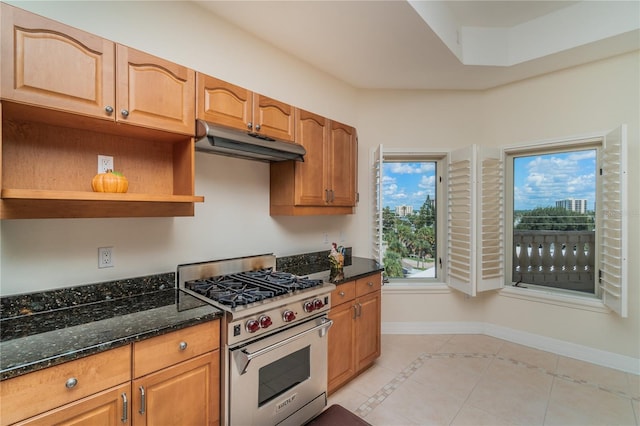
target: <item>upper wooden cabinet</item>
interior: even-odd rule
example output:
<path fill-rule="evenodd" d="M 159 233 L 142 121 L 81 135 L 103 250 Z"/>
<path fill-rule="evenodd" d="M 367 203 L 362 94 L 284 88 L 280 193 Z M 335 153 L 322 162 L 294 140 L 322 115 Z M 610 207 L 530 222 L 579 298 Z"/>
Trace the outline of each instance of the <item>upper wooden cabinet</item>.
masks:
<path fill-rule="evenodd" d="M 2 136 L 0 157 L 2 161 L 0 215 L 1 219 L 36 218 L 193 216 L 195 203 L 204 199 L 194 195 L 195 72 L 189 69 L 14 7 L 1 2 L 1 47 L 2 59 L 0 85 Z M 121 172 L 129 179 L 129 191 L 124 194 L 92 192 L 91 181 L 97 171 L 98 155 L 113 156 L 116 170 Z"/>
<path fill-rule="evenodd" d="M 11 6 L 3 3 L 1 7 L 2 65 L 2 76 L 0 86 L 0 96 L 4 99 L 97 117 L 113 119 L 104 109 L 108 107 L 115 108 L 115 48 L 113 42 Z"/>
<path fill-rule="evenodd" d="M 330 199 L 328 203 L 333 206 L 355 206 L 357 199 L 357 137 L 355 128 L 340 123 L 335 121 L 331 121 L 329 136 L 327 147 L 327 154 L 328 162 L 326 170 L 327 188 L 329 192 Z"/>
<path fill-rule="evenodd" d="M 271 215 L 304 215 L 351 214 L 356 204 L 357 192 L 357 136 L 354 128 L 301 109 L 296 110 L 296 142 L 304 146 L 307 152 L 304 162 L 283 162 L 271 164 L 271 187 L 270 191 Z"/>
<path fill-rule="evenodd" d="M 286 141 L 295 141 L 295 108 L 290 105 L 256 93 L 213 77 L 197 73 L 197 118 L 213 123 Z"/>
<path fill-rule="evenodd" d="M 117 82 L 116 99 L 118 107 L 115 115 L 117 121 L 184 134 L 194 135 L 195 129 L 195 71 L 137 50 L 117 44 L 116 70 Z"/>
<path fill-rule="evenodd" d="M 123 122 L 171 132 L 193 135 L 195 128 L 195 71 L 85 32 L 2 3 L 2 74 L 0 95 L 3 99 L 113 121 Z"/>

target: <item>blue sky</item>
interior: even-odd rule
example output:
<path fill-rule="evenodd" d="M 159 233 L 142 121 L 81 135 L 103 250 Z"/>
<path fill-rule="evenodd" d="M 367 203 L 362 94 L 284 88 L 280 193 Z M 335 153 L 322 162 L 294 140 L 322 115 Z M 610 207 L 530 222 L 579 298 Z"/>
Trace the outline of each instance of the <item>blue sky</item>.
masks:
<path fill-rule="evenodd" d="M 587 199 L 587 209 L 593 211 L 595 200 L 596 164 L 596 150 L 586 150 L 563 153 L 519 157 L 514 160 L 514 210 L 528 210 L 538 207 L 555 206 L 555 201 L 569 198 L 580 199 Z"/>
<path fill-rule="evenodd" d="M 559 153 L 519 157 L 514 160 L 514 209 L 519 210 L 529 210 L 536 207 L 555 206 L 555 201 L 568 198 L 587 199 L 588 210 L 593 210 L 595 201 L 596 161 L 596 150 L 586 150 L 566 153 Z M 436 198 L 436 176 L 435 163 L 429 162 L 401 163 L 385 162 L 383 168 L 383 205 L 394 209 L 399 205 L 411 205 L 416 210 L 420 208 L 429 194 L 432 200 Z"/>
<path fill-rule="evenodd" d="M 431 199 L 435 199 L 436 183 L 435 162 L 395 163 L 385 162 L 383 166 L 383 206 L 389 206 L 393 210 L 396 206 L 403 205 L 411 205 L 416 212 L 423 204 L 428 193 Z"/>

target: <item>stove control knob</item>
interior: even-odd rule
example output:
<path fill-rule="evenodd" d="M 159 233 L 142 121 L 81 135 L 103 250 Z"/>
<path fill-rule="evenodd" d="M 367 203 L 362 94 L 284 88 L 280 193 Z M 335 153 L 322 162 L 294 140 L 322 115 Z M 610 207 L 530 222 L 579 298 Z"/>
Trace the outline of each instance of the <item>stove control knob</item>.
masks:
<path fill-rule="evenodd" d="M 319 299 L 315 299 L 313 302 L 314 308 L 315 310 L 320 309 L 324 307 L 324 305 L 323 301 Z"/>
<path fill-rule="evenodd" d="M 290 322 L 296 319 L 296 316 L 294 312 L 290 310 L 286 310 L 283 314 L 283 318 L 284 322 Z"/>
<path fill-rule="evenodd" d="M 259 323 L 261 328 L 268 328 L 271 324 L 272 326 L 272 321 L 270 317 L 266 315 L 264 315 L 259 318 Z"/>
<path fill-rule="evenodd" d="M 252 320 L 248 320 L 245 325 L 246 330 L 250 333 L 253 333 L 259 330 L 260 328 L 260 324 L 258 321 L 251 319 Z"/>
<path fill-rule="evenodd" d="M 313 301 L 308 301 L 304 303 L 303 306 L 304 311 L 308 313 L 312 312 L 316 309 L 315 304 Z"/>

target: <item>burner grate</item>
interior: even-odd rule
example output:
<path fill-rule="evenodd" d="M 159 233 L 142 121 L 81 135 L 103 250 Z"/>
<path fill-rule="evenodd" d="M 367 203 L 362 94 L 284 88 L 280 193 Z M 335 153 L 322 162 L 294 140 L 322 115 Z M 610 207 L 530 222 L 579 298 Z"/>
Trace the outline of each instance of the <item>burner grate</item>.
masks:
<path fill-rule="evenodd" d="M 275 297 L 321 285 L 323 280 L 312 280 L 305 277 L 298 277 L 292 274 L 274 271 L 270 268 L 263 269 L 194 280 L 185 282 L 185 287 L 201 294 L 215 301 L 233 308 L 261 301 Z"/>

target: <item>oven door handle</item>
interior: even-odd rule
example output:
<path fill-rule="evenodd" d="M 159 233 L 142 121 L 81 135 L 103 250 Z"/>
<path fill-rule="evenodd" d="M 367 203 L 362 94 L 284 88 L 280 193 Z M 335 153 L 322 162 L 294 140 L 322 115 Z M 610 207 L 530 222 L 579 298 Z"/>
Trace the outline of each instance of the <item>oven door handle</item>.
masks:
<path fill-rule="evenodd" d="M 234 351 L 234 356 L 240 375 L 244 375 L 251 360 L 283 346 L 308 334 L 320 330 L 320 337 L 324 337 L 329 329 L 333 324 L 333 320 L 326 318 L 321 318 L 321 324 L 278 342 L 274 344 L 250 353 L 245 349 Z"/>

